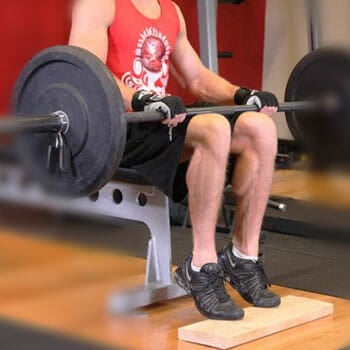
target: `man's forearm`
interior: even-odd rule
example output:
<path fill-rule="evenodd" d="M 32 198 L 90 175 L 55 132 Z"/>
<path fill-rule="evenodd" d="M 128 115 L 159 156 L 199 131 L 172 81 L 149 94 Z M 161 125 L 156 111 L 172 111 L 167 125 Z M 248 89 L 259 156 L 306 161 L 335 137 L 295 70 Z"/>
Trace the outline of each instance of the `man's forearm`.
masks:
<path fill-rule="evenodd" d="M 127 111 L 131 111 L 132 109 L 132 98 L 133 96 L 136 92 L 136 90 L 128 87 L 121 82 L 118 78 L 114 76 L 114 77 L 119 88 L 122 96 L 123 98 L 125 108 Z"/>
<path fill-rule="evenodd" d="M 193 82 L 190 87 L 192 93 L 198 97 L 201 101 L 205 101 L 217 104 L 229 105 L 234 104 L 234 96 L 237 91 L 240 87 L 232 84 L 226 80 L 216 74 L 205 68 L 204 68 Z"/>

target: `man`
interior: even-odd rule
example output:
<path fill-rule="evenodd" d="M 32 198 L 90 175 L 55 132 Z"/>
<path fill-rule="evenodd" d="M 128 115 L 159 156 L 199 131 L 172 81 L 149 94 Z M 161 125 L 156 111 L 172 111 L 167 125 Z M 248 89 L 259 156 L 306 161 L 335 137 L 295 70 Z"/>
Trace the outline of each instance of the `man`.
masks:
<path fill-rule="evenodd" d="M 267 92 L 259 92 L 235 86 L 205 68 L 187 39 L 185 22 L 179 7 L 170 0 L 78 0 L 74 9 L 70 44 L 86 48 L 106 63 L 113 73 L 122 93 L 127 110 L 156 110 L 164 113 L 166 120 L 162 123 L 142 124 L 129 126 L 127 144 L 122 166 L 134 168 L 145 178 L 175 200 L 181 200 L 188 190 L 189 208 L 193 230 L 193 251 L 176 270 L 175 279 L 192 296 L 199 311 L 208 318 L 233 320 L 242 318 L 244 314 L 227 293 L 224 286 L 224 277 L 248 302 L 261 307 L 274 307 L 280 304 L 280 298 L 270 290 L 258 250 L 260 230 L 272 180 L 277 144 L 276 128 L 270 117 L 277 111 L 278 103 L 274 95 Z M 187 88 L 201 100 L 219 104 L 257 104 L 261 109 L 260 113 L 245 113 L 230 119 L 217 114 L 199 115 L 187 119 L 181 98 L 165 95 L 170 68 L 170 63 Z M 223 191 L 228 157 L 233 154 L 237 157 L 232 183 L 237 199 L 236 225 L 232 241 L 217 254 L 215 244 L 215 228 Z"/>

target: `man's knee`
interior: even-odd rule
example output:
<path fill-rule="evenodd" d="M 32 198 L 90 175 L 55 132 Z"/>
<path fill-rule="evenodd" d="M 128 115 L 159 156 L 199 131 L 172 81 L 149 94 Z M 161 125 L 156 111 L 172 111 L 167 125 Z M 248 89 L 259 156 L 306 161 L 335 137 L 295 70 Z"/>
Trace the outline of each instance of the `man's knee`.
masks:
<path fill-rule="evenodd" d="M 245 136 L 245 137 L 249 138 L 251 145 L 258 150 L 264 151 L 269 150 L 270 152 L 277 153 L 277 131 L 276 126 L 273 120 L 268 116 L 264 114 L 256 112 L 248 112 L 241 115 L 237 122 L 236 126 L 238 133 Z"/>
<path fill-rule="evenodd" d="M 224 152 L 228 152 L 229 150 L 231 138 L 231 126 L 228 120 L 224 116 L 217 114 L 209 114 L 205 115 L 199 115 L 195 117 L 191 120 L 190 126 L 192 135 L 194 135 L 193 139 L 195 146 L 202 146 L 219 150 L 219 149 Z"/>

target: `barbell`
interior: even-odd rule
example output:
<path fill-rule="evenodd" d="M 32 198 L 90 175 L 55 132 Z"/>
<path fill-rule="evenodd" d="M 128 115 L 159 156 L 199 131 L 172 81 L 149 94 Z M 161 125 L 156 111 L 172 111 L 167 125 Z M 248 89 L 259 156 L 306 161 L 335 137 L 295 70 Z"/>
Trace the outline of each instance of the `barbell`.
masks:
<path fill-rule="evenodd" d="M 17 146 L 24 164 L 44 187 L 54 192 L 71 196 L 85 196 L 94 193 L 107 183 L 114 175 L 122 159 L 126 142 L 127 124 L 162 121 L 165 117 L 159 112 L 126 112 L 120 91 L 112 74 L 105 65 L 91 53 L 81 48 L 70 46 L 57 46 L 42 51 L 28 63 L 18 78 L 13 95 L 13 116 L 0 121 L 0 134 L 17 134 Z M 288 82 L 286 92 L 286 102 L 280 103 L 279 112 L 286 112 L 289 126 L 296 139 L 307 141 L 309 137 L 305 124 L 319 123 L 322 118 L 329 121 L 329 116 L 333 121 L 342 118 L 342 113 L 350 114 L 347 98 L 349 95 L 350 69 L 346 66 L 346 75 L 340 75 L 341 68 L 345 69 L 345 65 L 350 66 L 350 54 L 340 50 L 320 50 L 311 53 L 301 60 L 293 71 Z M 187 109 L 188 116 L 210 113 L 217 113 L 229 116 L 239 112 L 258 111 L 257 106 L 223 106 Z"/>

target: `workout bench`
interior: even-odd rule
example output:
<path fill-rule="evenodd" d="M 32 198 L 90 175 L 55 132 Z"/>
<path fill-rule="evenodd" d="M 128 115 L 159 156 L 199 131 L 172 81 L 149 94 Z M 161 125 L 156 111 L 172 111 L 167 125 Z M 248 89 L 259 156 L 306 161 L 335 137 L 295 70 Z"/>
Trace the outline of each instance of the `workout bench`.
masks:
<path fill-rule="evenodd" d="M 0 200 L 20 204 L 85 214 L 93 214 L 133 220 L 145 223 L 149 229 L 151 236 L 148 243 L 146 271 L 144 286 L 111 295 L 108 305 L 110 311 L 119 313 L 131 311 L 154 303 L 183 296 L 185 292 L 175 284 L 172 278 L 172 267 L 171 236 L 169 214 L 168 198 L 156 188 L 148 183 L 133 170 L 129 169 L 119 169 L 111 181 L 97 193 L 89 197 L 68 200 L 47 194 L 38 184 L 29 180 L 26 174 L 16 163 L 11 155 L 7 154 L 4 158 L 8 161 L 0 166 Z"/>

